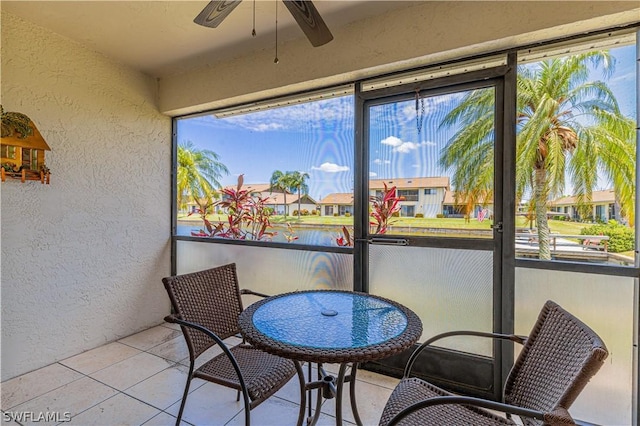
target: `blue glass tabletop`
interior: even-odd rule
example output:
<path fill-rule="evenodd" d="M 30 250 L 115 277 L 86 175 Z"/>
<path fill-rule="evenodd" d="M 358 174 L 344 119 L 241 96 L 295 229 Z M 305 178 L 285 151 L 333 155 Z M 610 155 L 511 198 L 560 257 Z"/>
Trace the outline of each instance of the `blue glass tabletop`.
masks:
<path fill-rule="evenodd" d="M 301 347 L 330 349 L 358 348 L 385 342 L 403 333 L 407 327 L 407 318 L 403 311 L 380 299 L 363 294 L 327 291 L 293 293 L 272 299 L 257 308 L 252 317 L 253 325 L 258 331 L 274 340 Z"/>

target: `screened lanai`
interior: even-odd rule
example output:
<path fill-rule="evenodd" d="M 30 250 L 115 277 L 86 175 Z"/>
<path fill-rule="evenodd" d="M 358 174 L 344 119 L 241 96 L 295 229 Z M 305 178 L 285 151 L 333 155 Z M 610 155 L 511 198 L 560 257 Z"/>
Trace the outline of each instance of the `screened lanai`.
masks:
<path fill-rule="evenodd" d="M 318 289 L 353 290 L 392 299 L 417 312 L 423 324 L 422 341 L 437 333 L 457 329 L 527 334 L 545 300 L 555 300 L 596 330 L 610 349 L 608 361 L 569 410 L 576 420 L 596 424 L 635 424 L 637 420 L 637 313 L 639 269 L 637 219 L 638 26 L 640 10 L 631 2 L 361 2 L 314 2 L 335 37 L 328 45 L 313 48 L 282 10 L 278 40 L 268 18 L 277 5 L 258 1 L 258 37 L 252 39 L 250 1 L 235 10 L 249 21 L 230 21 L 216 29 L 191 28 L 193 17 L 207 2 L 10 2 L 2 2 L 2 103 L 4 110 L 26 113 L 52 148 L 47 157 L 52 183 L 8 181 L 2 183 L 2 383 L 14 383 L 26 374 L 58 364 L 87 376 L 82 379 L 105 380 L 67 360 L 108 344 L 128 345 L 126 337 L 150 328 L 159 334 L 175 332 L 162 321 L 171 309 L 160 279 L 235 261 L 241 285 L 269 294 Z M 575 62 L 582 76 L 568 83 L 569 89 L 602 81 L 615 99 L 619 139 L 602 137 L 603 117 L 587 114 L 592 98 L 568 101 L 563 115 L 581 142 L 601 154 L 589 159 L 577 144 L 562 156 L 564 170 L 556 168 L 542 207 L 533 179 L 536 168 L 526 131 L 536 112 L 523 109 L 524 81 L 539 81 L 551 67 Z M 229 173 L 219 173 L 217 191 L 241 186 L 263 196 L 272 212 L 270 237 L 251 235 L 241 239 L 214 232 L 204 223 L 223 223 L 231 213 L 220 203 L 205 204 L 199 197 L 180 200 L 180 152 L 184 149 L 214 151 Z M 420 375 L 451 390 L 498 400 L 517 351 L 513 346 L 454 339 L 426 354 L 417 367 Z M 388 389 L 401 373 L 407 356 L 401 355 L 363 365 L 364 379 Z M 394 186 L 399 207 L 382 233 L 372 217 L 376 198 Z M 303 181 L 275 191 L 272 179 L 276 172 L 298 172 Z M 177 411 L 142 399 L 170 419 Z M 163 359 L 178 357 L 143 347 L 132 347 Z M 572 197 L 576 200 L 569 215 L 559 200 Z M 107 403 L 112 393 L 73 415 Z M 3 391 L 3 413 L 16 407 L 6 405 Z M 376 404 L 368 421 L 380 414 Z"/>

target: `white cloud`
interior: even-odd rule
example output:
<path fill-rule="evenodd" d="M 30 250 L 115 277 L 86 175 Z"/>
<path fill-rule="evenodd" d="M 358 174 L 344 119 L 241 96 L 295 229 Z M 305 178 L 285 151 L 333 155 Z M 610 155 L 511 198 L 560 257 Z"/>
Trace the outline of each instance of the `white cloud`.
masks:
<path fill-rule="evenodd" d="M 249 129 L 260 132 L 271 131 L 275 130 L 284 129 L 285 126 L 281 124 L 277 123 L 260 123 L 255 126 L 251 127 Z"/>
<path fill-rule="evenodd" d="M 389 164 L 391 163 L 390 160 L 386 160 L 376 159 L 373 162 L 373 163 L 378 165 L 385 164 Z"/>
<path fill-rule="evenodd" d="M 394 147 L 393 151 L 395 152 L 404 153 L 402 154 L 408 153 L 414 150 L 417 150 L 420 145 L 413 142 L 405 142 L 400 145 L 396 147 Z"/>
<path fill-rule="evenodd" d="M 422 146 L 433 146 L 436 144 L 433 142 L 424 142 L 420 143 L 410 142 L 405 142 L 395 136 L 391 136 L 386 138 L 381 141 L 382 144 L 388 145 L 393 147 L 392 151 L 404 154 L 408 153 L 417 149 Z"/>
<path fill-rule="evenodd" d="M 389 145 L 395 147 L 397 147 L 403 144 L 402 140 L 394 136 L 389 136 L 381 141 L 382 144 Z"/>
<path fill-rule="evenodd" d="M 374 172 L 370 172 L 369 175 L 371 177 L 376 177 L 377 175 L 378 174 Z"/>
<path fill-rule="evenodd" d="M 346 171 L 350 170 L 348 166 L 341 166 L 334 163 L 326 162 L 321 164 L 319 167 L 314 166 L 313 165 L 312 170 L 317 170 L 322 171 L 328 173 L 337 173 Z"/>
<path fill-rule="evenodd" d="M 218 119 L 213 116 L 206 116 L 197 119 L 200 124 L 217 128 L 230 128 L 239 127 L 258 132 L 278 131 L 289 129 L 296 129 L 297 131 L 312 132 L 329 124 L 339 123 L 339 128 L 346 133 L 351 133 L 353 126 L 353 102 L 351 97 L 345 96 L 310 102 L 304 102 L 284 107 L 232 116 L 226 118 Z"/>
<path fill-rule="evenodd" d="M 422 97 L 420 102 L 418 111 L 416 111 L 415 104 L 415 99 L 400 104 L 401 108 L 401 112 L 405 122 L 416 122 L 417 118 L 421 116 L 425 119 L 428 115 L 436 113 L 444 104 L 445 112 L 448 112 L 449 107 L 448 106 L 456 103 L 464 97 L 465 92 L 457 92 L 452 94 L 427 97 Z M 422 107 L 423 103 L 422 100 L 424 100 L 424 115 L 422 115 Z"/>
<path fill-rule="evenodd" d="M 416 120 L 416 116 L 415 105 L 410 102 L 408 103 L 402 107 L 402 114 L 404 118 L 404 121 L 409 121 L 413 120 L 414 121 Z"/>
<path fill-rule="evenodd" d="M 410 167 L 415 168 L 419 168 L 422 166 L 419 164 L 414 164 Z"/>

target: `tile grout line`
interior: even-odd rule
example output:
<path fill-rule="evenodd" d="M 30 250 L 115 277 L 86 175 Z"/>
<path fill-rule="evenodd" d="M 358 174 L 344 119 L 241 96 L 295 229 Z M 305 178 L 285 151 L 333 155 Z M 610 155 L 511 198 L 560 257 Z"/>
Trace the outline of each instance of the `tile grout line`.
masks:
<path fill-rule="evenodd" d="M 59 389 L 67 385 L 75 382 L 84 378 L 85 377 L 80 377 L 71 381 L 44 392 L 10 407 L 2 408 L 3 412 L 11 411 L 12 409 L 46 394 Z M 72 368 L 65 365 L 59 361 L 40 368 L 46 368 L 51 366 L 57 364 L 72 371 L 82 375 L 83 376 L 87 376 L 85 374 Z M 38 369 L 32 371 L 8 380 L 7 381 L 15 379 L 34 372 L 40 370 Z"/>
<path fill-rule="evenodd" d="M 115 391 L 114 394 L 94 404 L 75 414 L 77 416 L 121 394 L 126 397 L 130 398 L 158 411 L 158 413 L 146 420 L 142 424 L 146 423 L 162 413 L 166 414 L 173 418 L 176 418 L 170 412 L 166 411 L 169 407 L 163 409 L 130 394 L 126 392 L 133 387 L 167 370 L 174 368 L 188 367 L 180 362 L 190 359 L 188 357 L 178 361 L 150 352 L 150 351 L 159 346 L 167 343 L 173 340 L 185 336 L 177 336 L 144 349 L 119 341 L 143 332 L 145 330 L 102 345 L 41 368 L 57 364 L 73 372 L 80 374 L 80 377 L 35 396 L 3 410 L 4 411 L 9 411 L 14 408 L 57 390 L 84 378 L 88 378 L 109 388 Z M 168 362 L 168 366 L 157 372 L 127 387 L 126 389 L 120 390 L 90 375 L 92 375 L 126 361 L 142 353 L 145 353 L 166 361 Z M 63 363 L 66 360 L 90 351 L 103 347 L 112 343 L 118 343 L 127 347 L 134 349 L 139 352 L 126 357 L 116 362 L 89 373 L 85 373 Z M 356 381 L 387 390 L 391 389 L 386 386 L 376 383 L 372 380 L 363 380 L 361 375 Z M 280 400 L 293 404 L 299 407 L 300 403 L 278 396 L 274 396 Z M 159 326 L 172 331 L 179 331 L 164 324 L 160 324 L 151 328 Z M 205 381 L 198 386 L 192 387 L 190 393 L 195 391 L 206 384 Z M 336 417 L 329 413 L 321 411 L 321 414 L 332 418 Z M 233 416 L 229 421 L 230 422 L 243 412 L 244 407 L 240 412 Z M 321 408 L 322 409 L 327 401 L 323 401 Z M 186 425 L 192 423 L 182 420 Z M 352 424 L 348 420 L 347 424 Z M 15 424 L 21 424 L 16 421 Z"/>

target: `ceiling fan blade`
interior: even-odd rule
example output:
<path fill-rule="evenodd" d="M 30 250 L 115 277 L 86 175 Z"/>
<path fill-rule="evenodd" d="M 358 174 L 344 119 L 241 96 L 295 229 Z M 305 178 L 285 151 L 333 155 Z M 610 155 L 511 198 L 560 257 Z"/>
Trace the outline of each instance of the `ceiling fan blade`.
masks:
<path fill-rule="evenodd" d="M 210 1 L 206 7 L 198 14 L 194 20 L 195 23 L 206 27 L 216 28 L 233 10 L 242 0 L 233 0 L 229 1 L 217 0 L 215 1 Z"/>
<path fill-rule="evenodd" d="M 315 47 L 321 46 L 333 40 L 333 36 L 320 15 L 316 8 L 311 1 L 305 1 L 283 0 L 283 2 L 311 43 Z"/>

